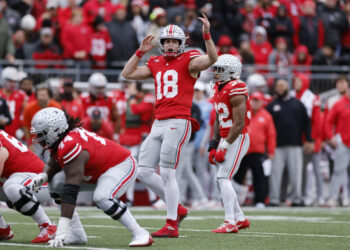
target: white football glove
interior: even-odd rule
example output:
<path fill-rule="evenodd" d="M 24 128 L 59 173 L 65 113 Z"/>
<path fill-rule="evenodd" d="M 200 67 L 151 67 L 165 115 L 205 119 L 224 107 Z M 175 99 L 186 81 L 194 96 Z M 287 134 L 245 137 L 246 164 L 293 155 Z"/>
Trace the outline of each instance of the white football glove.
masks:
<path fill-rule="evenodd" d="M 66 237 L 70 223 L 71 219 L 64 217 L 60 217 L 58 224 L 57 230 L 54 239 L 49 241 L 49 247 L 54 248 L 58 248 L 63 247 L 63 243 Z"/>
<path fill-rule="evenodd" d="M 41 188 L 42 185 L 48 181 L 48 177 L 46 173 L 41 173 L 39 174 L 38 174 L 34 177 L 29 185 L 34 192 L 38 192 Z"/>

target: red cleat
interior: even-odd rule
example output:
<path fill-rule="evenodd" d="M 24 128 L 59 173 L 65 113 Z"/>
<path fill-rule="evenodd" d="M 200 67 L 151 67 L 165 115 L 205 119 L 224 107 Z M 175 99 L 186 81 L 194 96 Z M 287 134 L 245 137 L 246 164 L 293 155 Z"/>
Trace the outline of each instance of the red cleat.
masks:
<path fill-rule="evenodd" d="M 239 221 L 237 222 L 237 226 L 238 230 L 249 228 L 250 224 L 250 221 L 249 223 L 248 219 L 243 220 L 245 221 Z"/>
<path fill-rule="evenodd" d="M 177 221 L 178 227 L 180 227 L 180 225 L 183 219 L 185 219 L 189 213 L 189 210 L 185 207 L 180 204 L 178 206 L 178 211 L 177 216 L 178 214 Z"/>
<path fill-rule="evenodd" d="M 238 233 L 238 229 L 236 224 L 233 224 L 227 221 L 223 221 L 225 222 L 216 229 L 211 231 L 213 232 L 216 233 Z"/>
<path fill-rule="evenodd" d="M 173 221 L 168 219 L 166 221 L 166 225 L 158 231 L 153 233 L 152 232 L 152 237 L 157 238 L 176 238 L 179 236 L 177 224 L 177 221 Z"/>
<path fill-rule="evenodd" d="M 5 228 L 0 228 L 0 241 L 5 240 L 9 240 L 13 238 L 13 236 L 14 236 L 12 231 L 9 225 Z"/>
<path fill-rule="evenodd" d="M 55 233 L 56 233 L 57 227 L 56 225 L 50 225 L 47 223 L 43 223 L 45 224 L 39 225 L 40 231 L 39 235 L 34 239 L 30 242 L 35 243 L 46 243 L 53 238 Z"/>

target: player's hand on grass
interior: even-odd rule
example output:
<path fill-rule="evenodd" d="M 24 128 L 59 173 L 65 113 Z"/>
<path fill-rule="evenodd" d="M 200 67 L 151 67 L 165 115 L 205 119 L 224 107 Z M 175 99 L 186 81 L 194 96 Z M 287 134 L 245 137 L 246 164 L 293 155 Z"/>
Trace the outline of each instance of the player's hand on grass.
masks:
<path fill-rule="evenodd" d="M 34 192 L 38 192 L 41 188 L 42 185 L 47 182 L 48 178 L 47 174 L 45 173 L 41 173 L 39 174 L 38 174 L 34 177 L 29 185 L 29 186 Z"/>

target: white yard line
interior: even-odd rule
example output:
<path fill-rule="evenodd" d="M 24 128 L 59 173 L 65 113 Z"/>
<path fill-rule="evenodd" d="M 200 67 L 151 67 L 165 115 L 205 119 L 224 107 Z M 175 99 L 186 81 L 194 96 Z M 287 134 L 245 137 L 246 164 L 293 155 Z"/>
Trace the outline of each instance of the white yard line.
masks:
<path fill-rule="evenodd" d="M 0 243 L 0 246 L 12 246 L 25 247 L 42 248 L 49 248 L 49 246 L 48 245 L 30 244 L 11 243 Z M 64 248 L 71 249 L 79 249 L 96 250 L 124 250 L 126 249 L 109 248 L 91 247 L 87 247 L 81 246 L 83 247 L 75 246 L 64 246 Z"/>

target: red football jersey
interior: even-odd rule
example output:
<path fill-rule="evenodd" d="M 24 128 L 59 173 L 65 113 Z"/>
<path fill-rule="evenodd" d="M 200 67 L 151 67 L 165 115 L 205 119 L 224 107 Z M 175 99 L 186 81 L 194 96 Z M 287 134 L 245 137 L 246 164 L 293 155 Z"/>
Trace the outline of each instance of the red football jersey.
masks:
<path fill-rule="evenodd" d="M 11 136 L 4 131 L 0 129 L 0 146 L 6 148 L 9 153 L 9 157 L 5 162 L 3 171 L 0 178 L 8 178 L 13 174 L 19 172 L 24 172 L 39 173 L 43 172 L 44 162 L 32 152 L 28 150 L 27 146 L 23 144 L 15 138 Z"/>
<path fill-rule="evenodd" d="M 147 65 L 150 69 L 155 80 L 156 104 L 155 106 L 156 110 L 156 119 L 167 119 L 177 117 L 191 117 L 191 111 L 194 88 L 194 85 L 197 79 L 192 77 L 189 71 L 189 64 L 190 60 L 201 55 L 199 51 L 191 50 L 181 54 L 178 56 L 170 60 L 166 59 L 163 55 L 155 57 L 152 57 L 148 60 Z"/>
<path fill-rule="evenodd" d="M 62 168 L 69 163 L 78 157 L 83 150 L 89 151 L 89 159 L 84 168 L 84 181 L 90 183 L 96 183 L 98 178 L 110 168 L 115 166 L 123 161 L 130 156 L 130 151 L 116 143 L 110 140 L 97 135 L 82 128 L 76 128 L 68 133 L 61 142 L 58 147 L 57 153 L 54 156 L 56 160 Z"/>
<path fill-rule="evenodd" d="M 105 61 L 106 61 L 107 51 L 112 49 L 113 48 L 113 44 L 111 40 L 109 32 L 107 29 L 104 29 L 98 32 L 93 32 L 91 35 L 91 49 L 90 53 L 92 57 L 92 59 L 97 65 L 94 67 L 102 69 L 106 68 Z M 98 65 L 98 62 L 102 63 Z"/>
<path fill-rule="evenodd" d="M 3 90 L 0 89 L 0 96 L 4 98 L 7 102 L 8 107 L 11 115 L 12 120 L 11 124 L 5 126 L 5 131 L 14 137 L 17 129 L 21 128 L 22 124 L 21 123 L 21 117 L 23 109 L 24 102 L 27 100 L 27 95 L 21 90 L 17 90 L 13 92 L 10 96 L 5 95 L 3 91 Z"/>
<path fill-rule="evenodd" d="M 85 115 L 87 115 L 91 116 L 92 112 L 96 109 L 100 110 L 103 119 L 105 119 L 111 121 L 112 109 L 113 105 L 115 105 L 115 102 L 113 98 L 109 95 L 105 96 L 105 98 L 92 99 L 89 93 L 84 93 L 79 97 L 81 97 L 81 101 L 83 105 L 83 107 L 85 111 Z"/>
<path fill-rule="evenodd" d="M 251 114 L 250 108 L 250 104 L 248 98 L 248 91 L 246 85 L 243 81 L 239 80 L 233 80 L 227 83 L 226 83 L 224 87 L 219 91 L 219 86 L 215 84 L 214 91 L 214 95 L 215 109 L 219 116 L 220 130 L 220 135 L 222 138 L 226 138 L 233 124 L 234 118 L 232 115 L 232 106 L 229 100 L 236 95 L 243 95 L 247 97 L 246 102 L 246 106 L 245 125 L 241 133 L 247 133 L 247 128 L 250 122 Z"/>

